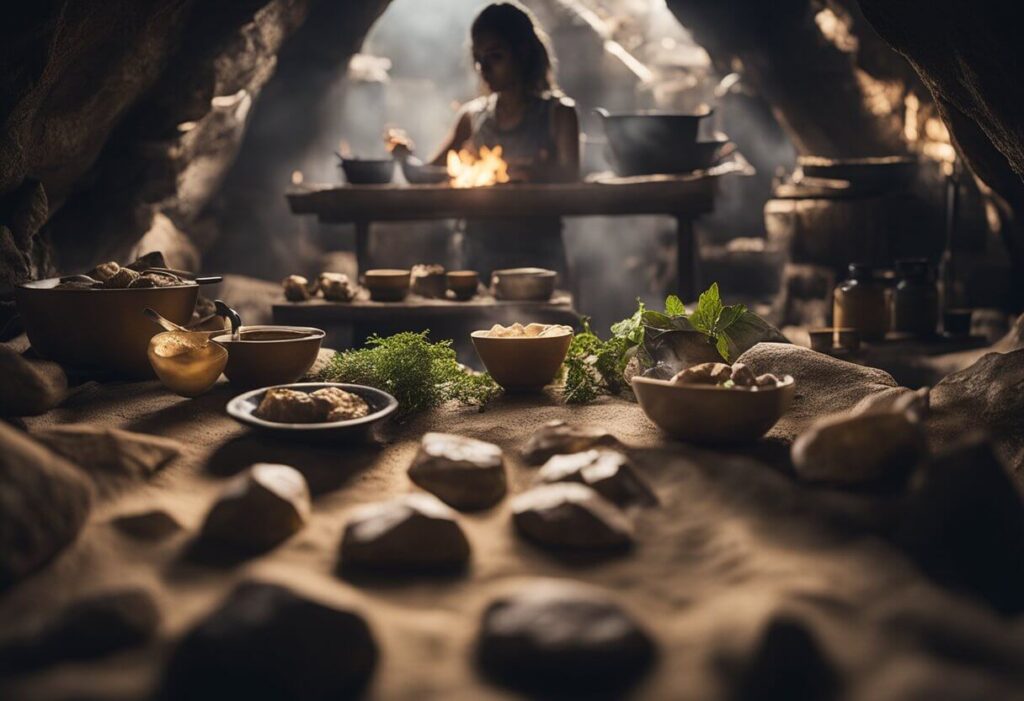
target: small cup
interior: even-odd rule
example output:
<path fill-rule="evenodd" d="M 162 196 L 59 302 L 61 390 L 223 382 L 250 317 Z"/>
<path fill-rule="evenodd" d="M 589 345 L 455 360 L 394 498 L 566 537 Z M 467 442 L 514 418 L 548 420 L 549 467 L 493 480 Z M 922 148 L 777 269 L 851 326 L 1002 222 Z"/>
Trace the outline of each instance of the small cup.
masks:
<path fill-rule="evenodd" d="M 192 398 L 203 394 L 214 385 L 224 370 L 228 360 L 228 352 L 224 347 L 208 339 L 210 334 L 205 332 L 166 331 L 155 335 L 150 341 L 147 354 L 153 369 L 163 384 L 169 389 L 179 395 Z M 186 344 L 195 343 L 197 348 L 190 350 Z"/>
<path fill-rule="evenodd" d="M 472 298 L 476 294 L 479 283 L 479 277 L 477 271 L 467 270 L 460 270 L 456 271 L 449 271 L 446 275 L 447 286 L 457 300 L 466 301 Z"/>
<path fill-rule="evenodd" d="M 828 353 L 832 351 L 834 344 L 834 329 L 830 327 L 809 329 L 808 333 L 810 339 L 811 349 L 817 352 Z"/>
<path fill-rule="evenodd" d="M 371 300 L 395 302 L 404 300 L 410 291 L 410 283 L 411 271 L 407 269 L 375 269 L 366 271 L 364 276 L 365 284 L 369 291 Z"/>

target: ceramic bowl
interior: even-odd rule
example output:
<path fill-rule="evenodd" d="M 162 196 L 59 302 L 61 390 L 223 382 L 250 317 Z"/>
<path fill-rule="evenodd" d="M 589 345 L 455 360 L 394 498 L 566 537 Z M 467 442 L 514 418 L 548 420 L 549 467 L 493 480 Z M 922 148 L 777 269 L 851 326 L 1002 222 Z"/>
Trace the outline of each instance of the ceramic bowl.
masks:
<path fill-rule="evenodd" d="M 222 345 L 211 341 L 201 350 L 168 356 L 159 352 L 162 342 L 182 333 L 177 331 L 169 331 L 158 334 L 151 339 L 148 349 L 148 357 L 153 369 L 160 380 L 168 389 L 184 397 L 197 397 L 209 390 L 217 381 L 224 370 L 228 360 L 228 353 Z M 211 334 L 203 332 L 196 332 L 189 335 L 205 340 Z"/>
<path fill-rule="evenodd" d="M 639 377 L 633 377 L 632 386 L 643 411 L 654 424 L 676 439 L 694 443 L 725 444 L 749 443 L 763 436 L 787 410 L 794 396 L 795 381 L 788 374 L 776 388 L 760 388 L 756 391 L 694 384 L 674 384 L 668 381 Z"/>
<path fill-rule="evenodd" d="M 387 392 L 368 386 L 340 383 L 293 383 L 255 389 L 234 397 L 227 405 L 227 413 L 241 423 L 267 433 L 287 438 L 293 438 L 306 441 L 327 440 L 349 440 L 365 438 L 374 425 L 389 417 L 398 407 L 398 401 Z M 268 389 L 285 388 L 309 393 L 327 387 L 336 387 L 361 397 L 369 404 L 370 412 L 366 417 L 341 421 L 313 423 L 285 423 L 269 421 L 257 417 L 253 414 Z"/>
<path fill-rule="evenodd" d="M 465 270 L 449 271 L 446 275 L 447 288 L 452 292 L 456 299 L 463 301 L 469 300 L 476 294 L 479 283 L 479 277 L 477 271 Z"/>
<path fill-rule="evenodd" d="M 487 331 L 476 331 L 471 334 L 472 341 L 478 355 L 489 373 L 498 384 L 508 391 L 538 391 L 550 384 L 557 374 L 565 358 L 573 336 L 570 332 L 560 335 L 541 337 L 489 337 Z"/>
<path fill-rule="evenodd" d="M 407 269 L 375 269 L 366 271 L 364 275 L 364 283 L 369 291 L 371 299 L 375 301 L 400 301 L 406 298 L 410 289 L 411 271 Z"/>
<path fill-rule="evenodd" d="M 368 159 L 346 158 L 339 163 L 349 184 L 387 184 L 392 181 L 395 165 L 394 160 L 390 158 L 384 159 Z"/>
<path fill-rule="evenodd" d="M 500 300 L 519 301 L 548 301 L 554 292 L 557 276 L 555 271 L 539 268 L 512 268 L 492 271 L 492 283 L 495 297 Z"/>
<path fill-rule="evenodd" d="M 321 328 L 267 325 L 263 326 L 241 326 L 239 339 L 235 341 L 230 333 L 215 336 L 213 340 L 226 348 L 228 357 L 224 373 L 232 384 L 241 387 L 255 387 L 293 382 L 303 376 L 316 360 L 325 333 Z"/>

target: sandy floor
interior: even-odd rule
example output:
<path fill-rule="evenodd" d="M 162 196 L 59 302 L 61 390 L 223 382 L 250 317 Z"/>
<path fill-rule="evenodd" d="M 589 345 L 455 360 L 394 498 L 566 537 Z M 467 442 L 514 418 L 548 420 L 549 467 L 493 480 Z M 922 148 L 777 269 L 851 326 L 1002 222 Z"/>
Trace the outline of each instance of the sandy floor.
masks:
<path fill-rule="evenodd" d="M 846 678 L 847 698 L 994 699 L 1023 694 L 1024 628 L 932 587 L 901 555 L 874 535 L 887 515 L 886 500 L 811 489 L 795 484 L 784 469 L 785 446 L 768 441 L 752 452 L 777 464 L 773 468 L 748 456 L 699 451 L 662 440 L 635 404 L 609 399 L 577 410 L 546 397 L 501 399 L 484 412 L 455 408 L 433 412 L 405 426 L 390 426 L 379 446 L 329 448 L 272 442 L 238 425 L 221 411 L 232 393 L 224 386 L 195 401 L 173 397 L 154 383 L 95 386 L 80 393 L 59 410 L 29 422 L 31 428 L 52 423 L 89 421 L 172 437 L 184 443 L 184 455 L 150 482 L 101 501 L 76 544 L 41 572 L 0 598 L 0 617 L 7 631 L 29 626 L 61 604 L 91 592 L 133 583 L 150 589 L 160 602 L 165 621 L 156 643 L 96 662 L 67 664 L 8 682 L 0 691 L 4 699 L 136 699 L 149 697 L 174 640 L 242 578 L 281 581 L 324 601 L 353 605 L 365 614 L 381 646 L 382 656 L 367 696 L 376 699 L 481 699 L 510 697 L 477 676 L 470 656 L 480 614 L 492 596 L 531 576 L 574 578 L 607 588 L 648 627 L 660 645 L 660 662 L 635 690 L 635 698 L 710 700 L 724 695 L 723 663 L 745 652 L 767 617 L 781 610 L 796 612 L 811 624 Z M 630 553 L 601 560 L 575 560 L 548 553 L 520 540 L 512 531 L 507 499 L 490 511 L 460 517 L 473 548 L 471 570 L 455 578 L 347 580 L 336 575 L 337 545 L 352 507 L 414 489 L 405 473 L 423 431 L 456 432 L 494 442 L 506 450 L 512 494 L 529 486 L 534 470 L 518 460 L 517 451 L 535 428 L 554 418 L 603 425 L 636 450 L 638 465 L 655 487 L 663 506 L 636 515 L 638 546 Z M 288 463 L 305 473 L 314 495 L 314 515 L 304 531 L 267 555 L 224 569 L 185 561 L 183 553 L 224 480 L 255 461 Z M 131 540 L 108 524 L 112 516 L 163 507 L 186 527 L 182 533 L 156 545 Z M 952 639 L 973 641 L 978 650 L 971 661 L 952 662 L 956 649 L 914 631 L 931 625 Z"/>

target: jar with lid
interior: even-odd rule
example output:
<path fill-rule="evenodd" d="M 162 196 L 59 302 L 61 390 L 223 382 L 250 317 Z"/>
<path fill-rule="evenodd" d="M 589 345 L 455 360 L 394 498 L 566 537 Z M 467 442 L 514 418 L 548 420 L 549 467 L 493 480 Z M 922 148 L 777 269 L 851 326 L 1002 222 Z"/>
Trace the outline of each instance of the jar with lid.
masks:
<path fill-rule="evenodd" d="M 927 259 L 905 259 L 896 261 L 898 282 L 892 296 L 892 328 L 895 332 L 919 336 L 930 336 L 936 333 L 938 321 L 938 291 Z"/>
<path fill-rule="evenodd" d="M 834 292 L 833 315 L 833 326 L 857 329 L 861 338 L 868 340 L 878 340 L 884 338 L 889 326 L 889 311 L 885 283 L 877 277 L 872 266 L 859 263 L 849 264 L 849 274 L 847 279 L 838 284 Z"/>

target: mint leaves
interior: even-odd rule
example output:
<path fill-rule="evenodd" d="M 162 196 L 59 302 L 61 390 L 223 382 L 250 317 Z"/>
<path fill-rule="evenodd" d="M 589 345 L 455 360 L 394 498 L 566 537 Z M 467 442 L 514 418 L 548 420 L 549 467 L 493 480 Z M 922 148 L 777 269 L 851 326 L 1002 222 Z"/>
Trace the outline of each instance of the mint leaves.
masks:
<path fill-rule="evenodd" d="M 690 321 L 694 328 L 715 340 L 717 350 L 725 360 L 730 361 L 736 357 L 732 353 L 737 346 L 730 336 L 730 330 L 744 315 L 748 314 L 746 307 L 741 304 L 724 306 L 721 301 L 717 283 L 713 283 L 710 288 L 700 295 L 696 309 L 690 317 Z"/>

